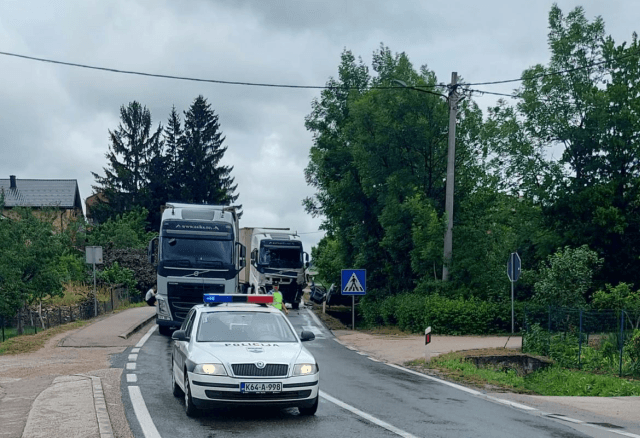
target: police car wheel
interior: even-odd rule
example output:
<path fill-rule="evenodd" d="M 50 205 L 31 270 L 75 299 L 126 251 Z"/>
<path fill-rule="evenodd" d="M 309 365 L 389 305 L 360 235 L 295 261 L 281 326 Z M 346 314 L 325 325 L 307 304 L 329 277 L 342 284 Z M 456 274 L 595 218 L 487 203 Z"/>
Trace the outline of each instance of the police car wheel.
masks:
<path fill-rule="evenodd" d="M 298 408 L 300 413 L 300 415 L 311 416 L 316 414 L 318 407 L 319 396 L 315 397 L 315 401 L 312 406 L 308 407 L 300 407 Z"/>
<path fill-rule="evenodd" d="M 198 414 L 198 410 L 193 403 L 193 398 L 192 400 L 191 392 L 188 379 L 187 371 L 185 370 L 184 390 L 185 398 L 185 412 L 188 417 L 196 417 Z"/>
<path fill-rule="evenodd" d="M 174 371 L 175 364 L 173 364 L 173 357 L 172 360 L 172 391 L 174 396 L 176 397 L 180 397 L 184 395 L 184 393 L 177 383 L 176 379 L 175 378 L 175 369 Z"/>

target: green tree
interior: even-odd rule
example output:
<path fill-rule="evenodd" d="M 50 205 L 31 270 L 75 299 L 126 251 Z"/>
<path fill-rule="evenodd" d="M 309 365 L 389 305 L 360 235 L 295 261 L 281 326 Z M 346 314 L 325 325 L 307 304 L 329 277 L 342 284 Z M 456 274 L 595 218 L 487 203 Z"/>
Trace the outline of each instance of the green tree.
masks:
<path fill-rule="evenodd" d="M 176 110 L 175 106 L 173 106 L 163 134 L 166 154 L 165 169 L 168 185 L 167 196 L 169 200 L 178 201 L 182 201 L 183 179 L 181 159 L 184 152 L 184 135 L 179 114 Z"/>
<path fill-rule="evenodd" d="M 548 262 L 543 264 L 540 268 L 538 281 L 534 285 L 535 292 L 534 299 L 538 303 L 551 306 L 584 307 L 592 290 L 594 273 L 602 266 L 602 261 L 595 252 L 589 249 L 587 245 L 577 248 L 566 247 L 548 257 Z"/>
<path fill-rule="evenodd" d="M 107 167 L 103 168 L 104 176 L 92 172 L 97 184 L 92 189 L 97 193 L 103 192 L 108 202 L 94 208 L 94 217 L 99 222 L 132 209 L 137 206 L 147 207 L 150 202 L 149 195 L 149 184 L 151 179 L 155 179 L 163 173 L 158 173 L 158 161 L 162 155 L 161 124 L 156 130 L 152 132 L 152 120 L 150 111 L 144 106 L 134 100 L 127 106 L 122 106 L 120 110 L 121 122 L 116 130 L 109 132 L 110 143 L 108 151 L 105 155 L 108 161 Z"/>
<path fill-rule="evenodd" d="M 220 129 L 219 118 L 211 108 L 211 106 L 204 97 L 200 95 L 194 101 L 189 109 L 185 114 L 185 124 L 183 140 L 183 152 L 180 158 L 182 165 L 181 177 L 183 182 L 182 189 L 182 198 L 185 202 L 229 205 L 239 198 L 235 193 L 238 185 L 234 183 L 234 178 L 230 176 L 233 167 L 220 165 L 220 162 L 228 148 L 223 145 L 225 140 Z"/>
<path fill-rule="evenodd" d="M 107 249 L 112 248 L 145 248 L 150 240 L 156 235 L 156 232 L 146 232 L 147 224 L 146 220 L 148 213 L 146 209 L 138 207 L 129 212 L 118 215 L 114 218 L 110 219 L 91 228 L 87 235 L 87 242 L 89 246 L 102 246 Z"/>
<path fill-rule="evenodd" d="M 552 58 L 547 66 L 537 65 L 524 71 L 522 87 L 517 92 L 520 98 L 515 109 L 503 103 L 491 110 L 485 132 L 492 169 L 502 176 L 503 186 L 521 194 L 542 208 L 547 233 L 540 234 L 538 255 L 553 251 L 553 247 L 587 245 L 603 257 L 604 265 L 597 278 L 599 283 L 639 282 L 640 262 L 637 255 L 640 251 L 640 164 L 636 158 L 640 152 L 640 120 L 637 116 L 640 104 L 637 97 L 640 92 L 640 48 L 634 33 L 631 44 L 617 44 L 606 34 L 603 20 L 599 17 L 589 22 L 580 6 L 566 15 L 555 4 L 549 14 L 549 44 Z"/>
<path fill-rule="evenodd" d="M 7 316 L 12 316 L 20 309 L 26 305 L 36 302 L 48 296 L 57 296 L 62 295 L 62 286 L 63 276 L 58 268 L 60 258 L 64 252 L 63 240 L 60 235 L 54 234 L 51 223 L 40 219 L 34 216 L 30 209 L 15 209 L 16 217 L 0 220 L 0 281 L 0 313 Z"/>

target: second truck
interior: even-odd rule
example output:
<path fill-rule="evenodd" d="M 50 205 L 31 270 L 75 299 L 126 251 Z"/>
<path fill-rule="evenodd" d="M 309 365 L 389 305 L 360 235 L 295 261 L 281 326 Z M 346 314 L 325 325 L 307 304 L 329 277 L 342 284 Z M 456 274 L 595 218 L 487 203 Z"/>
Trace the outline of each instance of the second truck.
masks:
<path fill-rule="evenodd" d="M 250 262 L 240 273 L 240 283 L 245 293 L 268 293 L 272 288 L 273 284 L 277 283 L 285 303 L 290 303 L 293 309 L 299 308 L 306 282 L 304 273 L 309 257 L 304 251 L 300 237 L 294 232 L 287 228 L 240 228 L 240 241 L 247 249 L 250 255 Z"/>

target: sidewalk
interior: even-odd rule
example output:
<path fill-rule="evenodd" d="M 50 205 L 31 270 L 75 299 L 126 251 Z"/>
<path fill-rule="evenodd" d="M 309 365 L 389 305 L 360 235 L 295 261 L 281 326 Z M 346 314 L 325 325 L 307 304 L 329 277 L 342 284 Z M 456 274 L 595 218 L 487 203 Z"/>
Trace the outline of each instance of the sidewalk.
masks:
<path fill-rule="evenodd" d="M 119 385 L 121 370 L 100 369 L 90 374 L 56 375 L 52 373 L 69 372 L 69 355 L 78 357 L 81 353 L 104 350 L 108 354 L 120 352 L 137 342 L 143 334 L 137 332 L 146 324 L 155 319 L 155 307 L 140 307 L 130 309 L 102 318 L 83 328 L 70 333 L 58 341 L 56 350 L 41 362 L 54 370 L 51 374 L 34 378 L 29 374 L 29 370 L 38 366 L 33 364 L 24 364 L 24 355 L 0 358 L 0 438 L 61 438 L 65 437 L 108 438 L 115 437 L 105 399 L 105 391 L 120 394 Z M 25 377 L 11 378 L 1 376 L 8 370 L 13 370 L 14 374 Z M 87 360 L 89 369 L 97 366 Z M 59 347 L 69 347 L 69 350 L 60 351 Z M 114 423 L 121 421 L 114 417 Z"/>

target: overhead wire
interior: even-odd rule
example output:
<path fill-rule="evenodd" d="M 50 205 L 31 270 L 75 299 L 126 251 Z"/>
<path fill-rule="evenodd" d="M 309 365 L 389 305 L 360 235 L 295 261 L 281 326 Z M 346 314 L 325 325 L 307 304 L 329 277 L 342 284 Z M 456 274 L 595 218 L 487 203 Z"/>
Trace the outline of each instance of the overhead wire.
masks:
<path fill-rule="evenodd" d="M 125 70 L 108 67 L 102 67 L 84 64 L 56 60 L 31 56 L 8 52 L 0 51 L 0 55 L 2 55 L 19 58 L 35 61 L 95 70 L 121 74 L 135 75 L 140 76 L 178 80 L 231 85 L 279 88 L 304 89 L 345 89 L 341 86 L 328 86 L 284 84 L 238 81 L 231 81 L 215 79 L 208 79 L 200 78 L 143 72 L 130 70 Z M 403 89 L 408 87 L 398 86 L 370 86 L 365 89 Z M 447 87 L 443 84 L 434 84 L 433 87 Z M 358 87 L 345 87 L 348 89 L 358 90 Z M 420 91 L 429 92 L 429 91 L 420 89 Z M 434 95 L 439 93 L 432 92 Z"/>
<path fill-rule="evenodd" d="M 458 85 L 466 86 L 492 85 L 510 83 L 536 79 L 556 75 L 560 75 L 593 67 L 605 64 L 608 62 L 624 59 L 638 54 L 638 51 L 633 51 L 631 52 L 619 57 L 612 58 L 608 60 L 604 59 L 599 61 L 576 67 L 533 75 L 525 77 L 523 76 L 516 78 L 504 80 L 491 81 L 471 83 L 461 83 Z"/>

